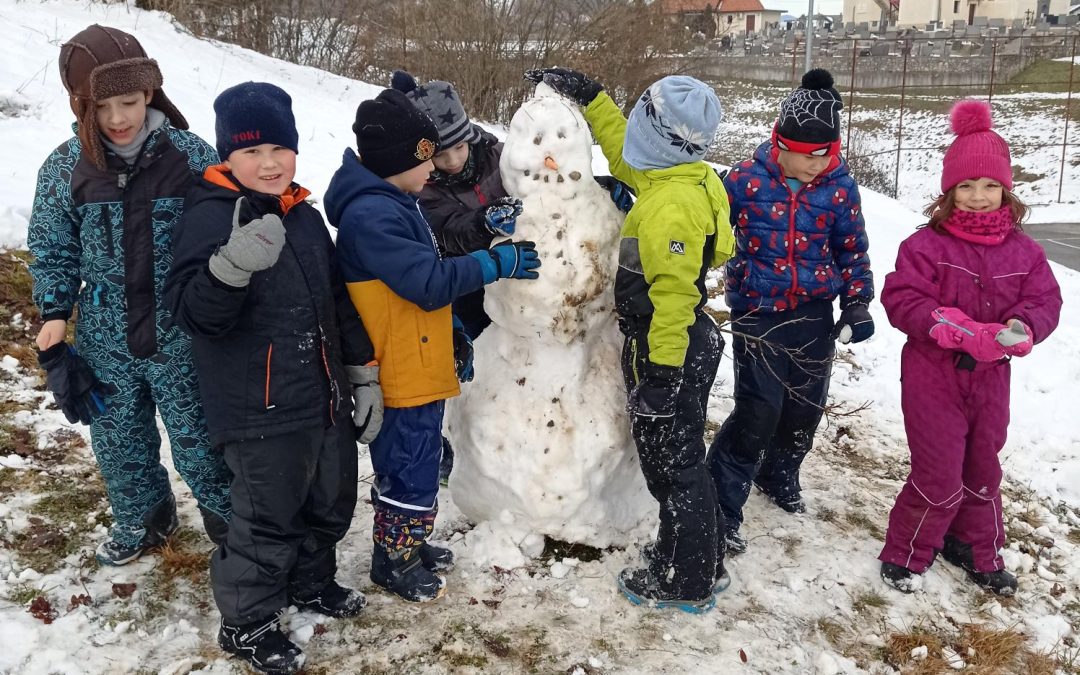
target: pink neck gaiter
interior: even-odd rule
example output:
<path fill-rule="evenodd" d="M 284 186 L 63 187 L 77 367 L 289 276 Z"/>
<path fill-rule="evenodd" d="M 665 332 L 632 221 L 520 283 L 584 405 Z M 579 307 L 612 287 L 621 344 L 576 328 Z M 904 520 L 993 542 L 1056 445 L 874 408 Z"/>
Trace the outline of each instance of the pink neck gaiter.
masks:
<path fill-rule="evenodd" d="M 975 212 L 954 210 L 948 219 L 941 223 L 944 229 L 958 238 L 976 244 L 991 246 L 1000 244 L 1016 226 L 1009 206 L 1003 206 L 997 210 L 988 212 Z"/>

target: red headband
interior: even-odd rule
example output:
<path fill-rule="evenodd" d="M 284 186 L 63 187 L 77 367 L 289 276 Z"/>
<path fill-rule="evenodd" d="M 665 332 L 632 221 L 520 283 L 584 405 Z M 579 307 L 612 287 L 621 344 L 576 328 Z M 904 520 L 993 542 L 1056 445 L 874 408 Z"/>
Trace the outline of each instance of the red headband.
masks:
<path fill-rule="evenodd" d="M 825 144 L 796 141 L 780 136 L 774 126 L 771 139 L 774 146 L 782 150 L 803 154 L 815 156 L 827 156 L 832 157 L 840 154 L 841 144 L 839 139 Z"/>

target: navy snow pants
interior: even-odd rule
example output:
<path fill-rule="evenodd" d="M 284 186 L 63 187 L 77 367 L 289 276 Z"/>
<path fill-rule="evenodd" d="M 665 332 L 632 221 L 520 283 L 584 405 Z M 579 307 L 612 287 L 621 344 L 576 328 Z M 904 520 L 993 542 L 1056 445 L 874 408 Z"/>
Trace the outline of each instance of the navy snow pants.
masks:
<path fill-rule="evenodd" d="M 811 446 L 827 397 L 834 352 L 832 303 L 823 300 L 804 303 L 789 311 L 768 313 L 741 313 L 732 315 L 735 407 L 717 434 L 709 450 L 709 467 L 715 482 L 718 502 L 729 531 L 737 531 L 743 520 L 743 508 L 753 482 L 770 495 L 780 499 L 797 499 L 800 492 L 799 470 Z"/>

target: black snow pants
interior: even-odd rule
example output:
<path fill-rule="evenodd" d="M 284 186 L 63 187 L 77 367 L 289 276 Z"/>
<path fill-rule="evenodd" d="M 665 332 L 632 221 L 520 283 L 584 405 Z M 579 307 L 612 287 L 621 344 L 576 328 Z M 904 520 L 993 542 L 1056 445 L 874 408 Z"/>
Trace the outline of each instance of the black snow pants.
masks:
<path fill-rule="evenodd" d="M 732 314 L 735 408 L 720 429 L 709 450 L 709 467 L 715 482 L 718 501 L 729 531 L 737 531 L 743 520 L 743 508 L 753 482 L 769 495 L 782 499 L 797 498 L 800 492 L 799 469 L 811 446 L 827 397 L 834 352 L 832 303 L 823 300 L 803 303 L 788 312 Z"/>
<path fill-rule="evenodd" d="M 701 599 L 711 595 L 718 556 L 723 556 L 717 535 L 717 513 L 715 489 L 705 462 L 704 432 L 708 400 L 721 357 L 723 342 L 715 321 L 699 311 L 695 323 L 688 328 L 689 339 L 675 416 L 668 418 L 646 418 L 631 414 L 632 429 L 647 487 L 659 504 L 659 529 L 651 562 L 652 577 L 660 582 L 662 590 L 683 599 Z M 648 321 L 623 319 L 620 324 L 626 337 L 622 354 L 622 368 L 628 393 L 633 389 L 648 357 Z"/>
<path fill-rule="evenodd" d="M 308 429 L 265 438 L 224 443 L 225 461 L 234 474 L 230 492 L 234 517 L 230 522 L 226 543 L 216 550 L 211 560 L 211 578 L 215 601 L 224 620 L 231 624 L 242 624 L 262 619 L 286 607 L 290 598 L 310 597 L 318 593 L 337 574 L 335 547 L 349 529 L 357 499 L 357 446 L 351 418 L 328 428 Z"/>

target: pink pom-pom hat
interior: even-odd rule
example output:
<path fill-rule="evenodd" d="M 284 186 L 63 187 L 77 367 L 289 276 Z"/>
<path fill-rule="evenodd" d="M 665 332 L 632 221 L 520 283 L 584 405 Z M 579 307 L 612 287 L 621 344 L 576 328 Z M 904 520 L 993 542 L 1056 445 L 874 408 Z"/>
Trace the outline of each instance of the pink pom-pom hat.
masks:
<path fill-rule="evenodd" d="M 1000 182 L 1006 189 L 1011 190 L 1013 186 L 1011 160 L 1008 144 L 992 129 L 991 109 L 988 103 L 980 100 L 966 99 L 956 103 L 950 111 L 951 128 L 957 137 L 946 151 L 943 162 L 941 189 L 944 194 L 964 180 L 983 178 L 991 178 Z"/>

